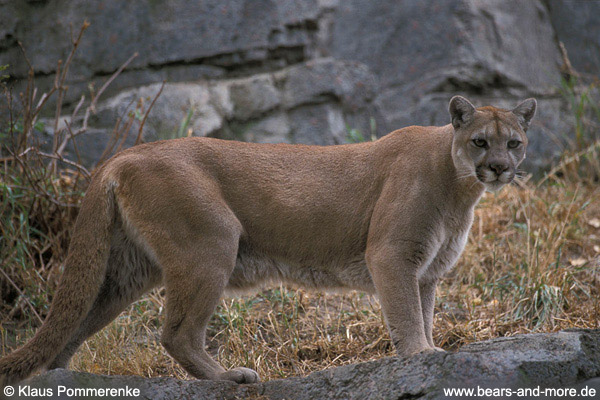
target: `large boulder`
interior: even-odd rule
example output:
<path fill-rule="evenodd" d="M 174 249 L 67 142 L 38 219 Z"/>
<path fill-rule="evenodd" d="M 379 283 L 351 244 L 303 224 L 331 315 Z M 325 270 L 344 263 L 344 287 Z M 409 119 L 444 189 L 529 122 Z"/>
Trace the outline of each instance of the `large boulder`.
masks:
<path fill-rule="evenodd" d="M 55 370 L 20 384 L 31 388 L 51 388 L 56 396 L 59 384 L 68 389 L 83 388 L 104 388 L 139 389 L 141 395 L 135 398 L 152 399 L 196 398 L 203 399 L 239 399 L 243 398 L 311 400 L 316 399 L 436 399 L 463 398 L 467 395 L 444 393 L 449 389 L 468 389 L 479 398 L 511 398 L 506 390 L 511 390 L 515 398 L 519 390 L 529 389 L 533 395 L 519 398 L 554 398 L 550 394 L 541 391 L 550 388 L 561 389 L 560 398 L 573 398 L 581 395 L 584 389 L 588 397 L 592 388 L 597 396 L 600 392 L 600 371 L 600 330 L 579 330 L 547 334 L 535 334 L 496 339 L 465 346 L 456 353 L 421 354 L 410 358 L 385 358 L 375 361 L 324 370 L 305 377 L 283 379 L 248 385 L 239 385 L 229 382 L 197 381 L 181 381 L 171 378 L 145 378 L 128 376 L 103 376 L 64 370 Z M 577 390 L 577 396 L 564 396 L 565 390 Z M 62 398 L 70 398 L 67 393 Z"/>

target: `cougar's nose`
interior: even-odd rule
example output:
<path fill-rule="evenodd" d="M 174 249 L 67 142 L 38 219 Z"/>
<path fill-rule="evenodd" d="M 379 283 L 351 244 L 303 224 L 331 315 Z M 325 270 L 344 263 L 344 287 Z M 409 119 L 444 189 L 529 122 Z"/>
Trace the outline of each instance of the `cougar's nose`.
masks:
<path fill-rule="evenodd" d="M 508 166 L 506 164 L 500 163 L 490 163 L 489 166 L 489 168 L 495 172 L 498 176 L 500 175 L 507 170 L 508 170 Z"/>

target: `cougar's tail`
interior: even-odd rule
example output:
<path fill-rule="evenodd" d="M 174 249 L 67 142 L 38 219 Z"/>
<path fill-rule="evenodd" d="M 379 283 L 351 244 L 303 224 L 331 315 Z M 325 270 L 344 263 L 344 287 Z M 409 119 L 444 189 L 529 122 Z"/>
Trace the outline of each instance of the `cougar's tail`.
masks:
<path fill-rule="evenodd" d="M 37 370 L 46 366 L 61 352 L 84 319 L 91 308 L 99 292 L 105 276 L 110 248 L 115 212 L 115 201 L 112 187 L 103 186 L 99 172 L 92 181 L 84 199 L 74 228 L 64 271 L 51 305 L 50 311 L 45 321 L 31 340 L 22 347 L 0 360 L 0 388 L 23 380 Z"/>

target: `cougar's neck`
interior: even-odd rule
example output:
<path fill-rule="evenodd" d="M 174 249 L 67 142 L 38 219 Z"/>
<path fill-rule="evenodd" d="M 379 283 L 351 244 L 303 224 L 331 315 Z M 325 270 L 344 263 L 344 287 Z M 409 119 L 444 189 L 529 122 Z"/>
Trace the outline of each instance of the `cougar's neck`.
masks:
<path fill-rule="evenodd" d="M 457 202 L 467 207 L 474 207 L 479 201 L 485 190 L 484 185 L 474 176 L 463 177 L 455 170 L 455 182 L 453 189 L 455 191 Z"/>
<path fill-rule="evenodd" d="M 447 164 L 449 167 L 451 177 L 448 182 L 449 189 L 453 191 L 454 197 L 460 205 L 470 207 L 474 207 L 482 196 L 485 190 L 484 186 L 475 175 L 474 172 L 471 173 L 467 166 L 463 165 L 461 161 L 463 156 L 460 149 L 456 150 L 451 141 L 449 150 L 447 153 Z"/>

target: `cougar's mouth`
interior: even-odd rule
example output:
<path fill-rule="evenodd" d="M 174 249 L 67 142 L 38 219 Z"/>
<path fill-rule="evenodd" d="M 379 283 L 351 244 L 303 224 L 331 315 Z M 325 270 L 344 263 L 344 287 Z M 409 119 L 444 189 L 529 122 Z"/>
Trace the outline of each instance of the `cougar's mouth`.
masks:
<path fill-rule="evenodd" d="M 479 181 L 485 186 L 488 191 L 496 191 L 500 189 L 505 185 L 511 183 L 514 178 L 514 174 L 507 171 L 499 175 L 498 175 L 491 171 L 487 170 L 482 167 L 476 167 L 476 176 Z"/>

